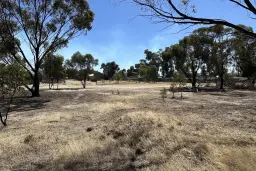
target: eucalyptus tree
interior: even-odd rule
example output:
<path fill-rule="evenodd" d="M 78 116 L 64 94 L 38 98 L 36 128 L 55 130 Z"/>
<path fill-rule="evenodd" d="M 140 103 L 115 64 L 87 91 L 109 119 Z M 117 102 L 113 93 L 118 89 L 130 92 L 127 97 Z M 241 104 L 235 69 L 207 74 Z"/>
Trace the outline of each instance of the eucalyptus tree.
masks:
<path fill-rule="evenodd" d="M 146 70 L 147 74 L 146 80 L 149 81 L 156 81 L 158 77 L 158 74 L 160 70 L 162 67 L 162 63 L 163 59 L 162 58 L 162 54 L 163 50 L 161 49 L 160 48 L 157 52 L 153 52 L 147 49 L 147 50 L 144 51 L 145 56 L 146 54 L 145 60 L 146 62 L 144 63 L 140 62 L 141 67 L 140 68 L 141 71 Z"/>
<path fill-rule="evenodd" d="M 208 37 L 206 34 L 206 28 L 201 28 L 197 30 L 196 30 L 190 35 L 186 37 L 179 41 L 179 44 L 178 44 L 171 46 L 173 56 L 175 57 L 175 66 L 176 70 L 182 71 L 191 83 L 193 88 L 197 87 L 196 86 L 198 73 L 200 68 L 202 67 L 205 61 L 209 58 L 210 54 L 210 49 L 212 42 L 212 38 Z"/>
<path fill-rule="evenodd" d="M 250 79 L 252 84 L 254 85 L 255 84 L 256 76 L 256 40 L 241 33 L 234 30 L 233 34 L 232 45 L 233 49 L 234 47 L 234 52 L 232 55 L 232 56 L 236 63 L 238 67 L 241 72 L 242 76 L 246 77 Z M 241 26 L 248 30 L 252 31 L 253 30 L 251 27 Z"/>
<path fill-rule="evenodd" d="M 65 70 L 63 65 L 64 59 L 64 57 L 59 55 L 55 55 L 50 53 L 47 56 L 44 60 L 42 65 L 44 77 L 48 78 L 49 84 L 49 88 L 50 90 L 53 85 L 54 78 L 56 80 L 57 84 L 57 88 L 58 90 L 58 86 L 59 80 L 64 78 L 65 76 Z"/>
<path fill-rule="evenodd" d="M 91 54 L 87 54 L 83 55 L 79 52 L 77 52 L 72 55 L 71 59 L 66 62 L 66 67 L 71 68 L 71 69 L 76 71 L 76 79 L 80 80 L 82 84 L 83 88 L 86 88 L 86 81 L 88 78 L 89 74 L 93 73 L 93 68 L 98 65 L 98 59 L 95 59 Z"/>
<path fill-rule="evenodd" d="M 160 49 L 156 52 L 153 52 L 149 50 L 148 49 L 144 51 L 144 53 L 146 56 L 146 58 L 145 58 L 147 62 L 143 63 L 141 61 L 140 64 L 145 65 L 147 65 L 155 68 L 156 74 L 157 75 L 160 71 L 164 78 L 169 77 L 171 77 L 173 74 L 175 69 L 174 66 L 174 60 L 173 56 L 171 52 L 171 48 L 167 47 L 165 50 Z"/>
<path fill-rule="evenodd" d="M 151 66 L 154 66 L 155 67 L 158 72 L 161 66 L 162 60 L 162 59 L 161 55 L 163 51 L 162 50 L 161 48 L 159 51 L 155 52 L 153 52 L 147 49 L 147 50 L 144 51 L 145 56 L 146 55 L 145 59 L 149 62 L 144 63 L 147 64 Z M 139 63 L 143 64 L 142 62 Z"/>
<path fill-rule="evenodd" d="M 141 65 L 139 69 L 139 76 L 145 81 L 156 81 L 158 78 L 157 68 L 155 66 L 145 65 Z"/>
<path fill-rule="evenodd" d="M 126 70 L 124 69 L 122 70 L 121 70 L 115 73 L 113 77 L 114 77 L 114 78 L 117 82 L 118 84 L 120 80 L 125 80 L 127 76 Z"/>
<path fill-rule="evenodd" d="M 169 78 L 173 76 L 175 70 L 175 66 L 174 63 L 175 63 L 173 54 L 172 53 L 172 49 L 171 47 L 167 47 L 161 54 L 162 58 L 161 67 L 162 76 L 165 78 Z"/>
<path fill-rule="evenodd" d="M 138 76 L 138 72 L 137 71 L 134 67 L 135 66 L 130 66 L 129 70 L 128 68 L 127 71 L 127 77 L 137 77 Z"/>
<path fill-rule="evenodd" d="M 104 78 L 108 80 L 112 79 L 116 72 L 118 72 L 120 69 L 118 63 L 117 65 L 115 61 L 111 61 L 113 62 L 102 63 L 101 65 L 101 69 L 103 69 Z"/>
<path fill-rule="evenodd" d="M 214 71 L 215 76 L 218 76 L 220 80 L 220 84 L 219 88 L 223 90 L 224 82 L 224 76 L 228 71 L 229 64 L 230 64 L 232 59 L 231 57 L 232 47 L 231 40 L 230 42 L 232 35 L 232 29 L 224 27 L 223 25 L 214 25 L 216 26 L 209 27 L 208 30 L 209 31 L 208 36 L 212 37 L 213 38 L 213 42 L 211 50 L 211 55 L 209 60 L 208 63 L 212 65 L 213 73 Z"/>
<path fill-rule="evenodd" d="M 88 1 L 84 0 L 0 0 L 0 35 L 7 46 L 10 41 L 17 49 L 19 53 L 11 53 L 12 56 L 18 61 L 20 55 L 25 62 L 24 66 L 29 74 L 33 83 L 32 87 L 26 86 L 32 94 L 32 96 L 40 96 L 39 89 L 40 84 L 39 71 L 44 59 L 48 53 L 57 51 L 66 46 L 71 39 L 82 34 L 85 34 L 93 28 L 91 24 L 94 18 L 94 14 L 90 9 Z M 29 53 L 28 51 L 24 49 L 29 49 Z"/>

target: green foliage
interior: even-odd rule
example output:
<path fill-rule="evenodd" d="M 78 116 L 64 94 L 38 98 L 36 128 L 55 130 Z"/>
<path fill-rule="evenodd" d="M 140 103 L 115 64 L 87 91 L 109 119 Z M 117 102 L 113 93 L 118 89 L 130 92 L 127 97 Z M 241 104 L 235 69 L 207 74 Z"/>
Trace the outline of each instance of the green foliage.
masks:
<path fill-rule="evenodd" d="M 139 71 L 140 77 L 145 81 L 156 81 L 158 79 L 158 75 L 157 70 L 154 66 L 141 65 Z"/>
<path fill-rule="evenodd" d="M 168 47 L 161 53 L 162 58 L 161 67 L 162 76 L 165 78 L 169 78 L 173 76 L 175 69 L 174 63 L 175 63 L 173 54 L 172 53 L 172 49 Z"/>
<path fill-rule="evenodd" d="M 65 73 L 66 71 L 66 76 L 70 79 L 77 79 L 77 74 L 78 76 L 77 70 L 73 68 L 66 67 Z"/>
<path fill-rule="evenodd" d="M 242 76 L 246 77 L 255 81 L 256 77 L 256 43 L 255 39 L 252 38 L 244 35 L 236 31 L 232 31 L 234 36 L 232 40 L 232 45 L 234 48 L 235 55 L 233 57 L 242 73 Z M 242 25 L 240 26 L 248 30 L 252 31 L 254 30 L 250 27 L 247 27 Z"/>
<path fill-rule="evenodd" d="M 20 86 L 25 85 L 28 83 L 28 76 L 26 71 L 17 63 L 9 64 L 5 64 L 1 63 L 0 66 L 0 85 L 2 90 L 7 90 L 0 92 L 3 94 L 8 93 L 8 90 L 12 90 L 15 89 Z"/>
<path fill-rule="evenodd" d="M 82 84 L 85 89 L 85 85 L 87 78 L 88 80 L 88 75 L 93 73 L 93 68 L 98 65 L 98 59 L 94 59 L 94 57 L 90 54 L 83 55 L 79 52 L 77 52 L 72 55 L 71 59 L 66 61 L 66 67 L 69 78 L 77 79 L 78 80 L 82 81 Z"/>
<path fill-rule="evenodd" d="M 94 14 L 90 9 L 88 2 L 85 0 L 39 0 L 41 1 L 33 0 L 21 0 L 19 1 L 5 0 L 0 2 L 0 8 L 1 14 L 0 23 L 2 26 L 0 29 L 0 35 L 5 49 L 10 49 L 7 51 L 12 51 L 11 55 L 18 61 L 18 56 L 21 56 L 26 63 L 24 66 L 29 74 L 33 83 L 33 87 L 28 89 L 32 92 L 32 96 L 39 96 L 39 84 L 40 86 L 39 71 L 44 59 L 49 53 L 53 53 L 67 45 L 69 41 L 75 37 L 92 29 L 92 25 L 91 24 L 94 18 Z M 24 50 L 20 43 L 21 40 L 28 43 L 31 52 L 28 55 Z M 31 53 L 34 61 L 32 63 L 29 58 Z"/>
<path fill-rule="evenodd" d="M 140 65 L 139 72 L 139 76 L 145 81 L 149 81 L 149 76 L 148 72 L 150 72 L 150 66 L 142 65 L 141 67 Z"/>
<path fill-rule="evenodd" d="M 92 27 L 91 24 L 94 18 L 94 13 L 90 9 L 88 2 L 84 0 L 72 0 L 68 1 L 60 0 L 54 0 L 50 1 L 48 0 L 36 1 L 32 0 L 20 1 L 13 1 L 8 0 L 4 1 L 1 1 L 1 11 L 5 11 L 1 14 L 6 17 L 3 17 L 1 21 L 8 25 L 12 25 L 12 32 L 24 31 L 29 42 L 33 47 L 37 47 L 38 44 L 45 50 L 52 49 L 49 51 L 55 51 L 60 48 L 66 45 L 70 39 L 77 35 L 79 32 L 84 31 L 91 30 Z M 36 48 L 32 48 L 32 51 L 36 52 Z M 44 51 L 41 51 L 43 55 Z"/>
<path fill-rule="evenodd" d="M 120 70 L 122 71 L 118 71 L 118 72 L 114 74 L 114 79 L 117 80 L 118 84 L 120 80 L 124 80 L 126 76 L 125 72 L 123 71 L 125 70 Z"/>
<path fill-rule="evenodd" d="M 130 69 L 127 70 L 127 77 L 131 78 L 134 77 L 132 78 L 137 78 L 139 73 L 138 72 L 137 68 L 136 70 L 134 66 L 130 66 Z"/>
<path fill-rule="evenodd" d="M 108 80 L 112 79 L 116 72 L 120 70 L 119 65 L 117 65 L 113 60 L 112 62 L 104 63 L 101 64 L 101 69 L 103 69 L 104 79 Z"/>
<path fill-rule="evenodd" d="M 166 48 L 164 51 L 161 49 L 159 49 L 156 53 L 149 50 L 148 49 L 144 51 L 144 52 L 146 56 L 146 60 L 142 60 L 140 61 L 140 65 L 145 65 L 149 66 L 154 67 L 156 71 L 156 75 L 154 76 L 158 75 L 158 72 L 161 71 L 162 75 L 164 78 L 171 77 L 174 71 L 174 63 L 173 59 L 174 59 L 172 54 L 170 48 Z"/>
<path fill-rule="evenodd" d="M 64 57 L 62 56 L 52 54 L 48 54 L 46 58 L 44 60 L 42 65 L 44 77 L 48 79 L 49 80 L 49 84 L 54 78 L 57 82 L 58 85 L 59 80 L 65 78 L 65 70 L 63 65 L 64 59 Z M 50 85 L 49 86 L 49 88 L 51 88 Z"/>
<path fill-rule="evenodd" d="M 208 62 L 208 67 L 211 67 L 212 71 L 214 74 L 219 76 L 221 83 L 219 88 L 223 89 L 224 81 L 224 76 L 227 72 L 228 68 L 228 66 L 230 63 L 231 58 L 230 57 L 232 51 L 231 48 L 231 44 L 229 36 L 232 32 L 231 33 L 232 30 L 221 25 L 214 25 L 216 26 L 209 27 L 208 30 L 209 30 L 208 35 L 214 38 L 214 42 L 212 46 L 211 54 L 210 58 Z"/>
<path fill-rule="evenodd" d="M 197 78 L 199 69 L 200 69 L 205 61 L 209 58 L 210 54 L 210 50 L 212 42 L 213 41 L 211 37 L 207 36 L 207 31 L 206 33 L 205 28 L 202 28 L 195 30 L 192 34 L 186 37 L 179 41 L 179 44 L 178 44 L 171 46 L 172 52 L 175 58 L 175 64 L 176 70 L 179 70 L 183 72 L 188 79 L 192 84 L 192 88 L 196 86 Z"/>
<path fill-rule="evenodd" d="M 256 80 L 256 41 L 255 39 L 235 30 L 219 25 L 214 25 L 212 26 L 199 28 L 193 31 L 190 35 L 183 38 L 178 43 L 157 52 L 152 52 L 148 49 L 144 51 L 146 57 L 133 66 L 130 67 L 127 71 L 127 76 L 131 78 L 133 77 L 142 81 L 165 80 L 164 78 L 174 78 L 177 82 L 175 72 L 180 74 L 181 71 L 190 83 L 191 82 L 193 88 L 195 89 L 197 85 L 199 76 L 205 80 L 206 82 L 208 78 L 212 80 L 218 76 L 220 83 L 220 89 L 224 88 L 224 85 L 230 85 L 226 75 L 232 70 L 233 75 L 247 77 L 254 87 Z M 238 26 L 253 33 L 253 28 L 240 25 Z M 162 78 L 158 80 L 158 73 L 161 73 Z"/>
<path fill-rule="evenodd" d="M 164 78 L 171 77 L 174 71 L 174 64 L 173 57 L 169 48 L 165 48 L 167 49 L 164 51 L 162 49 L 158 49 L 160 50 L 156 52 L 153 52 L 147 49 L 144 52 L 145 56 L 146 55 L 145 59 L 141 59 L 138 63 L 133 66 L 129 67 L 131 68 L 127 70 L 127 77 L 134 78 L 138 78 L 139 81 L 157 81 L 159 76 L 159 72 L 161 72 Z"/>
<path fill-rule="evenodd" d="M 94 71 L 92 72 L 93 76 L 91 78 L 90 76 L 90 81 L 95 82 L 99 81 L 97 80 L 102 80 L 104 76 L 103 73 L 102 73 L 98 71 Z"/>
<path fill-rule="evenodd" d="M 10 63 L 6 63 L 7 59 L 0 58 L 0 107 L 1 111 L 0 112 L 0 119 L 3 125 L 6 126 L 7 124 L 8 113 L 9 113 L 11 102 L 12 104 L 13 97 L 17 91 L 21 89 L 21 86 L 26 85 L 28 82 L 28 76 L 26 70 L 22 67 L 16 62 Z M 5 112 L 1 110 L 6 109 Z M 7 61 L 12 61 L 11 59 Z"/>

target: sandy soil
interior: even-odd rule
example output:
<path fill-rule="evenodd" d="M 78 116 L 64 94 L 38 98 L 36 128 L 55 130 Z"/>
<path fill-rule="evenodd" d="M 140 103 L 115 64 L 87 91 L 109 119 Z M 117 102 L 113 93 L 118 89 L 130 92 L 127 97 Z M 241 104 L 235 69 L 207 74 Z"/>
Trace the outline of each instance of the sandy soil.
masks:
<path fill-rule="evenodd" d="M 47 90 L 48 84 L 42 85 L 41 98 L 20 98 L 15 100 L 15 105 L 10 115 L 7 127 L 0 127 L 0 170 L 84 170 L 88 171 L 109 170 L 113 171 L 130 170 L 152 171 L 156 170 L 167 171 L 171 170 L 180 171 L 213 171 L 217 170 L 224 171 L 256 171 L 256 92 L 246 91 L 234 91 L 207 93 L 183 93 L 184 98 L 180 100 L 180 94 L 176 93 L 174 100 L 170 94 L 164 102 L 160 95 L 160 90 L 164 87 L 168 88 L 168 83 L 152 84 L 137 83 L 131 84 L 126 83 L 118 84 L 96 85 L 90 82 L 85 90 L 78 82 L 71 81 L 59 86 L 60 90 Z"/>

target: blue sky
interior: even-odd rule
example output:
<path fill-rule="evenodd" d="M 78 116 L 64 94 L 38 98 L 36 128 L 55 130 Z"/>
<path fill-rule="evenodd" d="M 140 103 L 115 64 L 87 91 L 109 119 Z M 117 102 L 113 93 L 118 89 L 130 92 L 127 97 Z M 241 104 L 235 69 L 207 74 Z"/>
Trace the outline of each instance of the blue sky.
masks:
<path fill-rule="evenodd" d="M 74 39 L 69 43 L 68 47 L 59 51 L 59 54 L 63 55 L 66 59 L 70 58 L 77 50 L 84 54 L 91 53 L 95 58 L 99 59 L 99 66 L 95 69 L 99 69 L 100 64 L 104 62 L 116 61 L 121 67 L 126 69 L 138 62 L 140 59 L 145 58 L 144 54 L 144 50 L 147 49 L 154 51 L 169 46 L 178 42 L 178 41 L 196 27 L 180 32 L 181 33 L 176 33 L 186 26 L 175 25 L 163 30 L 161 30 L 167 26 L 165 23 L 161 24 L 152 24 L 147 18 L 139 17 L 133 18 L 138 14 L 142 12 L 140 8 L 132 3 L 123 3 L 116 5 L 112 4 L 114 0 L 88 0 L 91 8 L 95 14 L 95 19 L 93 23 L 93 29 L 85 36 L 81 36 Z M 253 20 L 248 18 L 249 14 L 245 11 L 225 0 L 193 0 L 193 2 L 196 6 L 198 10 L 195 15 L 210 17 L 220 17 L 237 24 L 241 23 L 247 25 L 253 26 Z"/>

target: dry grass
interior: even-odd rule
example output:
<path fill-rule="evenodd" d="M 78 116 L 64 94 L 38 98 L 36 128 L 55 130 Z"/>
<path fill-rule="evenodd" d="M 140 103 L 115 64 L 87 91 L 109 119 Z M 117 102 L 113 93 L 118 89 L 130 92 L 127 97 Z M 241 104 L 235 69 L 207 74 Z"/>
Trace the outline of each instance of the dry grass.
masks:
<path fill-rule="evenodd" d="M 222 153 L 221 161 L 225 164 L 228 171 L 254 171 L 256 167 L 256 161 L 255 163 L 256 157 L 256 153 L 255 148 L 249 148 L 251 147 L 245 148 L 234 148 L 234 147 L 232 148 L 223 150 L 223 155 Z"/>
<path fill-rule="evenodd" d="M 171 170 L 180 171 L 207 171 L 256 171 L 256 144 L 255 125 L 256 119 L 255 92 L 239 91 L 220 93 L 184 93 L 185 99 L 171 99 L 171 95 L 163 102 L 159 94 L 159 90 L 170 85 L 164 84 L 142 84 L 94 85 L 90 82 L 86 90 L 78 90 L 42 91 L 42 97 L 34 100 L 32 105 L 21 106 L 10 114 L 9 126 L 0 130 L 0 170 L 84 170 L 88 171 L 107 170 L 115 171 L 130 170 L 152 171 L 156 170 L 165 171 Z M 61 85 L 63 89 L 67 87 L 72 88 L 79 85 L 73 82 L 74 85 Z M 120 94 L 112 94 L 112 91 L 120 90 Z"/>

